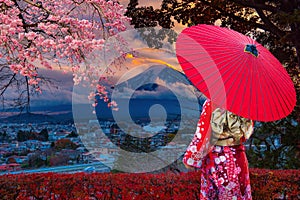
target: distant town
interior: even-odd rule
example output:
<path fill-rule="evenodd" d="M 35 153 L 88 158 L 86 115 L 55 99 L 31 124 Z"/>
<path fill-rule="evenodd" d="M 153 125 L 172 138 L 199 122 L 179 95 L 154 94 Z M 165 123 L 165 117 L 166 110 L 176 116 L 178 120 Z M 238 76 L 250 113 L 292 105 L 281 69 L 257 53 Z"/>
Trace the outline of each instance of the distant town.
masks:
<path fill-rule="evenodd" d="M 193 116 L 187 120 L 183 120 L 175 116 L 169 119 L 164 123 L 160 121 L 150 123 L 148 118 L 141 118 L 133 123 L 137 126 L 122 121 L 118 123 L 112 120 L 103 119 L 93 120 L 84 120 L 74 123 L 70 114 L 63 114 L 50 116 L 38 114 L 25 114 L 18 117 L 6 118 L 2 118 L 0 122 L 0 174 L 13 173 L 57 172 L 77 172 L 81 171 L 92 172 L 108 172 L 115 168 L 115 165 L 123 161 L 118 162 L 119 158 L 124 159 L 119 153 L 119 149 L 136 153 L 150 153 L 158 150 L 162 150 L 159 157 L 163 157 L 167 161 L 171 160 L 175 161 L 173 166 L 165 166 L 174 169 L 186 170 L 180 163 L 176 163 L 177 159 L 179 160 L 192 138 L 194 131 L 191 125 Z M 261 144 L 259 150 L 250 139 L 245 145 L 247 149 L 251 148 L 258 151 L 264 151 L 267 147 Z M 279 138 L 274 138 L 274 148 L 280 147 L 281 143 Z M 176 135 L 180 136 L 179 140 L 174 144 L 173 140 Z M 135 165 L 142 165 L 142 163 L 138 163 Z M 179 130 L 181 134 L 177 134 Z"/>
<path fill-rule="evenodd" d="M 174 137 L 179 127 L 179 123 L 175 120 L 167 122 L 164 127 L 156 127 L 155 124 L 151 126 L 140 123 L 145 131 L 138 134 L 143 134 L 148 137 L 139 138 L 124 133 L 115 122 L 107 121 L 90 120 L 87 124 L 78 124 L 76 128 L 74 123 L 69 123 L 63 124 L 46 122 L 28 123 L 0 123 L 0 174 L 7 173 L 57 167 L 58 166 L 87 166 L 92 163 L 110 163 L 114 162 L 115 156 L 118 152 L 116 148 L 112 147 L 111 142 L 124 150 L 135 152 L 151 152 L 169 143 Z M 93 167 L 88 167 L 83 170 L 98 170 Z M 104 133 L 108 137 L 99 137 L 100 132 Z M 89 144 L 84 143 L 85 140 L 90 140 Z M 80 171 L 82 168 L 74 169 L 74 171 Z M 156 130 L 158 133 L 151 137 Z M 94 143 L 96 143 L 96 147 L 93 147 Z M 93 139 L 97 137 L 97 141 Z M 107 167 L 107 171 L 111 170 Z"/>

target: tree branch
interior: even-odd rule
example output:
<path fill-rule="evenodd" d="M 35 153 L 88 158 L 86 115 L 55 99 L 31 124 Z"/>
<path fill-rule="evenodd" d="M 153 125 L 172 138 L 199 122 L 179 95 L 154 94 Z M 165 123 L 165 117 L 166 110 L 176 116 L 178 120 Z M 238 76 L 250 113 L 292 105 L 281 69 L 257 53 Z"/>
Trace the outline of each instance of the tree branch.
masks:
<path fill-rule="evenodd" d="M 282 37 L 286 34 L 285 33 L 276 27 L 267 17 L 264 13 L 262 9 L 260 8 L 256 8 L 256 10 L 258 14 L 262 20 L 265 25 L 266 29 L 271 32 L 272 32 L 277 35 L 277 36 Z"/>
<path fill-rule="evenodd" d="M 0 89 L 2 90 L 0 96 L 2 96 L 7 89 L 14 79 L 16 75 L 16 74 L 15 72 L 7 84 Z"/>
<path fill-rule="evenodd" d="M 103 38 L 106 39 L 105 32 L 105 27 L 104 22 L 102 18 L 103 14 L 101 9 L 96 5 L 94 3 L 90 4 L 92 5 L 98 14 L 99 16 L 102 27 L 103 31 L 102 29 L 103 34 Z"/>
<path fill-rule="evenodd" d="M 257 8 L 268 11 L 275 13 L 279 12 L 279 9 L 273 6 L 268 5 L 264 4 L 255 3 L 251 1 L 235 0 L 230 0 L 235 3 L 246 7 L 250 7 L 255 9 Z"/>
<path fill-rule="evenodd" d="M 42 6 L 44 5 L 35 3 L 33 1 L 27 0 L 23 0 L 25 3 L 26 1 L 26 3 L 41 9 L 45 11 L 49 14 L 55 15 L 53 14 L 55 13 L 53 13 L 47 9 Z"/>
<path fill-rule="evenodd" d="M 29 77 L 25 76 L 26 84 L 26 89 L 27 99 L 26 108 L 26 112 L 29 113 L 30 111 L 30 91 L 29 87 L 28 78 Z"/>
<path fill-rule="evenodd" d="M 279 11 L 279 9 L 275 7 L 263 4 L 256 3 L 252 0 L 253 1 L 232 0 L 230 1 L 233 2 L 237 4 L 255 9 L 264 24 L 255 23 L 252 25 L 254 25 L 258 28 L 269 31 L 273 33 L 282 38 L 286 33 L 275 26 L 267 17 L 264 13 L 263 10 L 269 11 L 273 13 L 278 13 Z M 248 24 L 252 23 L 248 21 L 234 15 L 235 14 L 227 13 L 231 18 L 238 20 L 242 20 L 243 22 L 244 23 L 248 23 Z M 224 10 L 217 8 L 220 12 L 224 12 Z"/>
<path fill-rule="evenodd" d="M 218 10 L 221 14 L 222 12 L 222 15 L 226 16 L 226 15 L 233 19 L 252 26 L 265 30 L 270 31 L 272 32 L 273 30 L 268 27 L 266 23 L 265 24 L 255 23 L 257 22 L 252 22 L 237 16 L 232 13 L 228 12 L 221 8 L 217 7 L 215 7 L 217 11 Z M 284 32 L 280 30 L 275 26 L 276 29 L 278 29 L 278 31 L 282 32 L 280 37 L 281 37 L 286 34 Z M 203 3 L 208 6 L 210 6 L 210 3 L 206 1 L 200 1 Z M 270 23 L 274 26 L 271 22 Z M 268 20 L 267 18 L 266 20 Z"/>

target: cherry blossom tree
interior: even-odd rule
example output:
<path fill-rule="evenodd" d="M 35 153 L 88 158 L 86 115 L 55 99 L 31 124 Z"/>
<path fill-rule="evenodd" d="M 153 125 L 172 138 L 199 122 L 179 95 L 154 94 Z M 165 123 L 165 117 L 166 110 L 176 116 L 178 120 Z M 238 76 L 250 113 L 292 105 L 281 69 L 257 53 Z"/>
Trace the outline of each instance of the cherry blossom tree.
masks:
<path fill-rule="evenodd" d="M 52 69 L 56 66 L 63 71 L 63 66 L 69 66 L 74 75 L 74 81 L 77 85 L 81 80 L 85 80 L 89 79 L 89 74 L 95 73 L 96 69 L 90 66 L 81 71 L 81 69 L 86 60 L 87 55 L 96 50 L 102 50 L 106 39 L 126 29 L 126 24 L 130 19 L 124 16 L 126 10 L 115 0 L 0 0 L 0 95 L 3 105 L 7 102 L 5 94 L 13 88 L 18 92 L 18 96 L 14 96 L 12 104 L 29 108 L 30 98 L 32 94 L 42 92 L 40 85 L 47 82 L 47 78 L 40 76 L 39 71 L 41 68 Z M 105 91 L 105 88 L 94 81 L 95 89 L 104 100 L 108 101 Z M 94 96 L 90 94 L 90 99 Z"/>

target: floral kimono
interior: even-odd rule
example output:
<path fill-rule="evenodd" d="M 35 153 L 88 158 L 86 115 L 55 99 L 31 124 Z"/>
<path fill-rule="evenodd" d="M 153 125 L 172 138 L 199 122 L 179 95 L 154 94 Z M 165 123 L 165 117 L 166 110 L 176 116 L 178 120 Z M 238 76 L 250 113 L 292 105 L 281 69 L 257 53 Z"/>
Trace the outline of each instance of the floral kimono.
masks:
<path fill-rule="evenodd" d="M 212 112 L 212 106 L 210 101 L 206 101 L 204 104 L 195 135 L 184 156 L 183 161 L 186 165 L 192 166 L 201 169 L 201 186 L 200 199 L 221 200 L 252 200 L 248 167 L 248 163 L 245 152 L 245 148 L 242 143 L 249 138 L 253 131 L 253 125 L 252 121 L 238 116 L 228 111 L 218 108 Z"/>

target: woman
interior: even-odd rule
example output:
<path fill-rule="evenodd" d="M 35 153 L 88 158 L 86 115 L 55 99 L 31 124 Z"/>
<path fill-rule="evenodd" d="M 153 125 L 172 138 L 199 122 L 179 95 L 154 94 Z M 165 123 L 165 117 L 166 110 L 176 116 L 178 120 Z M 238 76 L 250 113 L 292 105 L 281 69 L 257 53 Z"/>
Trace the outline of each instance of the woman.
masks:
<path fill-rule="evenodd" d="M 201 172 L 201 188 L 200 199 L 239 200 L 252 200 L 248 168 L 248 164 L 243 143 L 247 139 L 249 138 L 253 131 L 253 121 L 238 116 L 228 111 L 218 108 L 208 100 L 204 103 L 203 108 L 195 135 L 184 156 L 183 161 L 188 168 L 193 167 L 200 168 Z"/>

